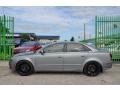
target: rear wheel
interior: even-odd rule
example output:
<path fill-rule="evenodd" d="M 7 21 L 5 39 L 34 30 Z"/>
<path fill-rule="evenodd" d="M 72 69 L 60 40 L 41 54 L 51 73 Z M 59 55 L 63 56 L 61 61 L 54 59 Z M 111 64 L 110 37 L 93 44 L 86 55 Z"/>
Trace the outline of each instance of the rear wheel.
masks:
<path fill-rule="evenodd" d="M 19 75 L 24 76 L 26 76 L 32 74 L 34 71 L 33 65 L 29 62 L 27 61 L 19 61 L 16 65 L 16 71 Z"/>
<path fill-rule="evenodd" d="M 99 63 L 95 62 L 90 62 L 86 64 L 83 71 L 85 75 L 86 74 L 88 76 L 97 76 L 101 71 L 101 65 Z"/>

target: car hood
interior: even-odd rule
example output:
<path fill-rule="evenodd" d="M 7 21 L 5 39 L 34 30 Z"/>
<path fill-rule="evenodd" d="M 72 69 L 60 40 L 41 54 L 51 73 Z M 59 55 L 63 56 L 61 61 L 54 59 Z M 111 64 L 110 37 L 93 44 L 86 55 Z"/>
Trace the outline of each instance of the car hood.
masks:
<path fill-rule="evenodd" d="M 15 50 L 19 50 L 24 49 L 24 50 L 31 49 L 31 47 L 19 47 L 15 48 Z"/>

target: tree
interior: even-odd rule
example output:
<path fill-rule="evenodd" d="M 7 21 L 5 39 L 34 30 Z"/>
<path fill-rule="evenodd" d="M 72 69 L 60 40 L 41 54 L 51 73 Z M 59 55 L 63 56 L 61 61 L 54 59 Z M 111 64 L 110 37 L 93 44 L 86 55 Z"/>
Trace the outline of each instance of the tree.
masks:
<path fill-rule="evenodd" d="M 29 41 L 30 39 L 30 38 L 29 34 L 25 33 L 23 34 L 21 34 L 21 39 L 24 41 Z"/>
<path fill-rule="evenodd" d="M 71 37 L 70 41 L 75 41 L 74 37 Z"/>

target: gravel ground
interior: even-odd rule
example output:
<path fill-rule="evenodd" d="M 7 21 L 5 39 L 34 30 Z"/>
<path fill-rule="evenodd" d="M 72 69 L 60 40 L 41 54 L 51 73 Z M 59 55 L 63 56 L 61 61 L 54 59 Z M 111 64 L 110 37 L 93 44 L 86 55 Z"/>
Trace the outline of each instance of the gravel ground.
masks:
<path fill-rule="evenodd" d="M 119 85 L 120 83 L 120 64 L 113 64 L 113 65 L 112 69 L 110 69 L 99 75 L 95 77 L 90 77 L 86 76 L 81 73 L 46 73 L 48 72 L 44 73 L 36 73 L 29 76 L 19 76 L 18 74 L 11 72 L 11 71 L 8 66 L 8 62 L 2 61 L 0 61 L 0 84 L 3 85 L 31 85 L 31 84 L 38 85 L 107 85 L 105 84 L 116 85 L 116 84 Z"/>

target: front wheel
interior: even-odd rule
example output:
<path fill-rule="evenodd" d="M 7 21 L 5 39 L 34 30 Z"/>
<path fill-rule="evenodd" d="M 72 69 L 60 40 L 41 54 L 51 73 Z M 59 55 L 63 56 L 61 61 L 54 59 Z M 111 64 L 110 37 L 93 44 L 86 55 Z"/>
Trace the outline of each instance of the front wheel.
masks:
<path fill-rule="evenodd" d="M 96 76 L 100 73 L 101 69 L 101 67 L 99 63 L 95 62 L 90 62 L 86 64 L 83 71 L 85 75 L 86 74 L 88 76 Z"/>
<path fill-rule="evenodd" d="M 28 62 L 24 61 L 19 61 L 16 65 L 16 71 L 19 75 L 24 76 L 26 76 L 32 74 L 34 70 L 32 64 Z"/>

